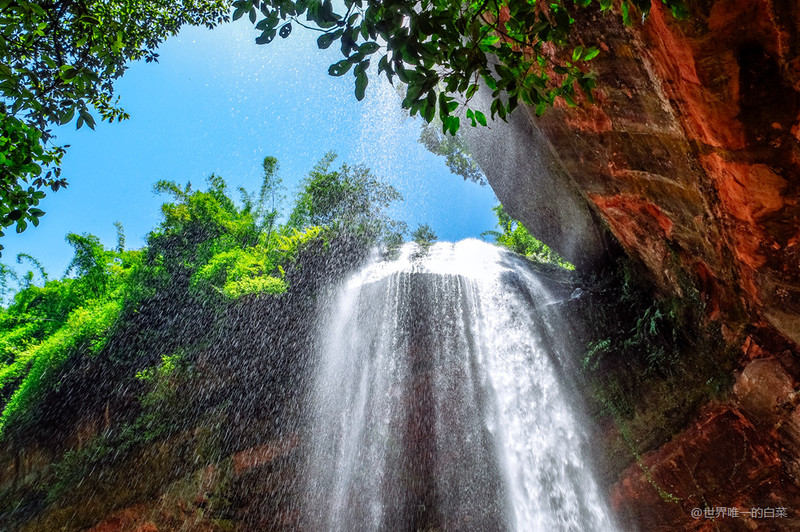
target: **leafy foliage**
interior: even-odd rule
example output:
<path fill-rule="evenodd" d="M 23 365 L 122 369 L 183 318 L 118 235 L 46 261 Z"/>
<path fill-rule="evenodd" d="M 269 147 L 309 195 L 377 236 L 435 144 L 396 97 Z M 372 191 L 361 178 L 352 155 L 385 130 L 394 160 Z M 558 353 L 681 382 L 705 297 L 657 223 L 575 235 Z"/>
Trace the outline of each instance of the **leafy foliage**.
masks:
<path fill-rule="evenodd" d="M 396 222 L 389 217 L 386 210 L 392 203 L 403 199 L 400 193 L 392 186 L 382 182 L 365 167 L 360 165 L 352 167 L 344 164 L 337 170 L 330 169 L 337 156 L 333 153 L 328 153 L 315 166 L 305 179 L 295 207 L 289 217 L 287 226 L 297 228 L 312 225 L 327 225 L 339 231 L 345 231 L 362 239 L 366 242 L 376 242 L 393 231 L 405 232 L 404 224 Z"/>
<path fill-rule="evenodd" d="M 96 109 L 104 121 L 118 121 L 129 117 L 114 97 L 114 82 L 124 73 L 128 62 L 142 59 L 149 62 L 157 59 L 156 47 L 167 37 L 175 34 L 185 24 L 212 26 L 227 19 L 228 0 L 194 0 L 141 2 L 86 0 L 0 0 L 0 229 L 16 224 L 17 233 L 24 231 L 29 223 L 36 225 L 43 213 L 37 206 L 48 186 L 53 192 L 66 185 L 59 168 L 65 147 L 51 146 L 53 125 L 64 125 L 75 120 L 78 128 L 86 125 L 93 129 L 97 123 L 90 109 Z"/>
<path fill-rule="evenodd" d="M 676 271 L 682 297 L 665 297 L 655 292 L 648 275 L 626 257 L 620 257 L 603 272 L 584 276 L 582 282 L 581 303 L 572 307 L 583 315 L 581 322 L 586 324 L 579 344 L 585 347 L 575 355 L 583 370 L 574 374 L 587 391 L 588 404 L 595 416 L 604 417 L 616 423 L 619 432 L 610 446 L 621 466 L 666 442 L 685 426 L 701 405 L 724 396 L 733 384 L 733 372 L 740 355 L 724 338 L 718 322 L 710 322 L 702 300 L 691 279 L 675 265 L 670 265 L 670 271 Z M 664 500 L 675 501 L 667 486 L 662 488 L 648 478 Z"/>
<path fill-rule="evenodd" d="M 574 10 L 598 4 L 604 12 L 612 8 L 613 0 L 549 0 L 481 0 L 463 3 L 444 0 L 424 0 L 418 3 L 405 0 L 344 0 L 342 12 L 336 12 L 332 0 L 235 0 L 234 20 L 247 15 L 261 35 L 255 39 L 258 44 L 267 44 L 277 36 L 288 38 L 295 24 L 319 31 L 318 46 L 323 50 L 337 43 L 344 58 L 328 68 L 331 75 L 342 76 L 351 71 L 355 78 L 355 96 L 363 100 L 369 80 L 368 69 L 377 58 L 378 72 L 393 81 L 395 77 L 408 86 L 403 105 L 413 115 L 419 113 L 429 123 L 438 115 L 444 131 L 455 133 L 460 126 L 460 118 L 453 113 L 461 105 L 467 106 L 466 117 L 475 125 L 488 123 L 485 114 L 469 105 L 482 80 L 492 91 L 491 115 L 504 119 L 521 101 L 534 107 L 539 114 L 559 98 L 575 106 L 580 93 L 591 102 L 596 80 L 585 64 L 600 53 L 597 47 L 570 44 L 569 39 Z M 621 8 L 624 21 L 630 25 L 634 13 L 639 12 L 645 19 L 651 7 L 651 0 L 622 0 Z M 685 15 L 682 0 L 660 0 L 677 16 Z M 547 43 L 571 50 L 566 60 L 548 50 Z"/>
<path fill-rule="evenodd" d="M 384 239 L 383 244 L 383 248 L 381 251 L 381 257 L 385 260 L 396 260 L 400 255 L 401 248 L 404 241 L 404 236 L 402 232 L 398 231 L 392 231 Z"/>
<path fill-rule="evenodd" d="M 279 214 L 279 206 L 283 199 L 281 194 L 282 186 L 282 182 L 278 174 L 279 165 L 276 158 L 268 156 L 264 159 L 263 164 L 264 176 L 258 202 L 259 208 L 255 214 L 257 221 L 260 221 L 259 228 L 266 231 L 268 241 Z"/>
<path fill-rule="evenodd" d="M 385 214 L 388 206 L 400 197 L 396 190 L 373 176 L 367 168 L 343 166 L 337 171 L 328 170 L 336 155 L 328 154 L 312 171 L 303 184 L 288 223 L 280 225 L 280 184 L 277 160 L 265 158 L 263 182 L 258 197 L 242 189 L 242 204 L 232 201 L 225 180 L 218 176 L 209 176 L 207 190 L 194 190 L 190 184 L 183 186 L 165 180 L 156 184 L 155 191 L 172 196 L 162 207 L 163 221 L 148 237 L 146 249 L 124 250 L 124 231 L 118 223 L 116 249 L 106 249 L 96 236 L 71 234 L 66 237 L 76 252 L 62 279 L 52 281 L 37 261 L 26 254 L 19 257 L 34 269 L 21 276 L 0 264 L 0 278 L 5 287 L 14 280 L 19 286 L 7 308 L 0 308 L 0 439 L 10 427 L 28 418 L 44 395 L 58 387 L 67 362 L 77 356 L 110 358 L 103 350 L 116 329 L 153 302 L 167 301 L 171 308 L 192 307 L 205 311 L 224 309 L 242 296 L 280 296 L 291 290 L 289 272 L 298 272 L 310 249 L 326 254 L 339 236 L 353 237 L 362 248 L 377 244 L 387 228 L 399 226 Z M 179 402 L 174 379 L 183 362 L 174 352 L 149 369 L 138 371 L 138 380 L 152 387 L 142 401 L 142 407 L 151 410 L 133 425 L 146 428 L 146 438 L 157 437 L 154 419 L 159 410 L 152 403 L 169 400 Z M 36 270 L 43 286 L 34 284 Z"/>
<path fill-rule="evenodd" d="M 234 249 L 245 249 L 259 244 L 259 227 L 254 208 L 249 204 L 240 209 L 229 196 L 226 182 L 220 176 L 212 175 L 208 178 L 208 190 L 193 190 L 190 183 L 182 187 L 173 182 L 159 181 L 154 188 L 156 192 L 172 195 L 174 201 L 162 204 L 164 220 L 148 237 L 148 246 L 145 252 L 145 266 L 139 275 L 141 279 L 135 284 L 140 293 L 139 298 L 153 297 L 158 292 L 185 291 L 189 286 L 193 274 L 210 262 L 215 255 Z"/>
<path fill-rule="evenodd" d="M 284 267 L 297 260 L 301 251 L 316 240 L 326 240 L 329 236 L 322 226 L 311 226 L 302 231 L 292 228 L 285 228 L 276 234 L 266 234 L 271 237 L 267 246 L 256 246 L 244 249 L 237 248 L 215 254 L 207 264 L 198 269 L 191 279 L 192 288 L 198 292 L 208 295 L 213 291 L 229 299 L 235 299 L 247 294 L 268 294 L 277 295 L 285 292 L 288 286 L 284 278 L 285 272 Z"/>
<path fill-rule="evenodd" d="M 0 417 L 0 437 L 11 421 L 25 414 L 46 389 L 56 382 L 59 370 L 71 353 L 78 349 L 96 353 L 104 346 L 108 331 L 118 316 L 121 306 L 118 300 L 98 302 L 76 309 L 71 313 L 65 325 L 38 345 L 32 347 L 16 356 L 13 362 L 0 369 L 0 387 L 23 376 L 21 383 L 7 401 Z"/>
<path fill-rule="evenodd" d="M 67 183 L 59 178 L 60 172 L 58 166 L 65 151 L 61 147 L 46 148 L 42 137 L 42 133 L 16 117 L 0 112 L 0 236 L 4 236 L 3 229 L 16 224 L 16 232 L 23 232 L 30 223 L 38 227 L 40 217 L 46 214 L 38 206 L 45 193 L 39 189 L 45 186 L 51 187 L 54 191 Z M 43 167 L 56 166 L 42 178 Z"/>
<path fill-rule="evenodd" d="M 461 176 L 465 179 L 483 185 L 487 184 L 482 170 L 472 157 L 467 147 L 462 134 L 458 131 L 451 135 L 440 131 L 436 119 L 432 123 L 424 125 L 420 133 L 419 141 L 432 153 L 445 157 L 445 161 L 449 169 L 453 174 Z"/>
<path fill-rule="evenodd" d="M 676 317 L 673 310 L 666 309 L 662 302 L 654 302 L 652 306 L 646 308 L 640 315 L 636 316 L 634 326 L 619 338 L 612 339 L 606 338 L 590 343 L 588 350 L 583 362 L 584 369 L 597 370 L 603 357 L 613 356 L 617 357 L 624 356 L 619 354 L 637 353 L 643 357 L 645 366 L 645 376 L 658 372 L 672 372 L 679 359 L 679 354 L 677 333 L 678 329 L 675 325 Z"/>
<path fill-rule="evenodd" d="M 259 253 L 257 249 L 232 249 L 215 255 L 207 264 L 200 268 L 192 278 L 192 285 L 195 290 L 208 292 L 214 290 L 228 298 L 234 299 L 248 293 L 265 293 L 278 294 L 286 291 L 286 285 L 281 278 L 268 275 L 273 269 L 265 253 Z"/>
<path fill-rule="evenodd" d="M 4 406 L 0 419 L 0 437 L 9 423 L 25 415 L 46 390 L 55 385 L 61 368 L 70 356 L 78 351 L 93 354 L 98 353 L 106 343 L 109 331 L 119 316 L 125 283 L 139 257 L 137 252 L 117 252 L 106 250 L 95 236 L 68 234 L 67 239 L 76 250 L 68 271 L 76 271 L 77 277 L 51 281 L 35 259 L 29 258 L 40 271 L 45 284 L 41 287 L 25 282 L 9 307 L 0 313 L 0 393 Z"/>
<path fill-rule="evenodd" d="M 417 248 L 416 253 L 412 254 L 412 258 L 419 258 L 426 255 L 432 246 L 438 238 L 432 228 L 426 224 L 421 224 L 411 235 L 413 241 L 417 244 Z"/>
<path fill-rule="evenodd" d="M 486 231 L 482 236 L 493 236 L 497 244 L 507 248 L 534 261 L 556 265 L 569 270 L 574 270 L 575 266 L 566 261 L 553 251 L 545 244 L 537 239 L 518 221 L 511 218 L 504 210 L 502 204 L 493 208 L 498 220 L 498 224 L 502 232 L 494 231 Z"/>

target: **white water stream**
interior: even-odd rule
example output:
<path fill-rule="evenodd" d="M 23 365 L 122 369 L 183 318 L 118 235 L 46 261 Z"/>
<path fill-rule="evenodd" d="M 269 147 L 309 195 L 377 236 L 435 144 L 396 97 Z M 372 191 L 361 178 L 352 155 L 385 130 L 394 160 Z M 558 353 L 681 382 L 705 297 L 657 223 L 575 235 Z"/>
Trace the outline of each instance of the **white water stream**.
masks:
<path fill-rule="evenodd" d="M 398 261 L 374 261 L 341 288 L 323 331 L 315 385 L 303 516 L 308 530 L 421 530 L 610 531 L 615 529 L 584 457 L 586 435 L 559 380 L 561 342 L 567 342 L 551 310 L 540 310 L 554 301 L 533 272 L 516 256 L 475 239 L 434 245 L 426 257 L 414 258 L 415 244 L 406 244 Z"/>

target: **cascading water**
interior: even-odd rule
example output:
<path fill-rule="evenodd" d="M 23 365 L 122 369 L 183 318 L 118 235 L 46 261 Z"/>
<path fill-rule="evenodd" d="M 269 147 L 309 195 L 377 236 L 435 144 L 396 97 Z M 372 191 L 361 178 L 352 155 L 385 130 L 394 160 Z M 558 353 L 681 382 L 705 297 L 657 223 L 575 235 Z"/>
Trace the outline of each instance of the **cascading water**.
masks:
<path fill-rule="evenodd" d="M 374 261 L 341 288 L 321 338 L 305 479 L 304 520 L 310 530 L 542 530 L 607 531 L 615 529 L 582 454 L 586 436 L 559 380 L 559 334 L 541 309 L 553 300 L 521 258 L 475 239 L 454 244 L 438 243 L 420 258 L 415 244 L 406 244 L 398 261 Z"/>

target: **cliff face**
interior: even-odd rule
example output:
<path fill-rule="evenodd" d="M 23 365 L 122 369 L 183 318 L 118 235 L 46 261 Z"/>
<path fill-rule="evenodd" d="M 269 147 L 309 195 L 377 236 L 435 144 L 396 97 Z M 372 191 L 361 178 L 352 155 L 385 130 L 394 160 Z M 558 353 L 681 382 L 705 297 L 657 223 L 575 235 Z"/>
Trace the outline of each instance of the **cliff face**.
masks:
<path fill-rule="evenodd" d="M 582 270 L 598 270 L 608 259 L 607 234 L 600 219 L 594 214 L 575 181 L 565 169 L 539 127 L 522 110 L 508 116 L 507 123 L 496 119 L 489 128 L 462 128 L 472 156 L 478 161 L 505 210 L 513 214 L 514 218 L 524 220 L 526 228 L 567 260 Z M 484 88 L 476 96 L 485 108 L 489 108 L 488 89 Z"/>
<path fill-rule="evenodd" d="M 800 353 L 800 143 L 800 3 L 796 0 L 689 0 L 689 18 L 678 22 L 655 1 L 649 20 L 626 29 L 618 15 L 580 9 L 575 44 L 600 47 L 603 52 L 591 65 L 599 75 L 598 106 L 558 107 L 538 119 L 528 110 L 530 120 L 547 140 L 559 165 L 576 183 L 590 205 L 630 256 L 644 264 L 661 294 L 683 297 L 686 279 L 700 291 L 710 321 L 720 321 L 727 341 L 741 349 L 741 360 L 732 400 L 707 407 L 686 431 L 627 471 L 614 489 L 614 499 L 621 512 L 647 530 L 670 530 L 711 525 L 690 519 L 690 508 L 733 505 L 780 506 L 781 501 L 796 499 L 800 450 L 797 444 L 799 410 L 795 407 Z M 660 496 L 654 485 L 671 487 L 678 499 Z M 733 441 L 747 452 L 724 454 Z M 739 459 L 736 471 L 728 471 L 721 462 L 731 463 Z M 511 212 L 526 222 L 526 211 Z M 723 461 L 708 458 L 726 455 Z"/>
<path fill-rule="evenodd" d="M 560 108 L 536 121 L 563 164 L 626 250 L 645 262 L 662 288 L 674 291 L 676 267 L 695 275 L 715 317 L 720 316 L 734 328 L 746 322 L 771 327 L 795 342 L 800 341 L 800 209 L 797 199 L 800 177 L 800 6 L 799 2 L 718 0 L 690 2 L 690 18 L 677 22 L 655 2 L 651 18 L 642 25 L 626 29 L 617 16 L 590 12 L 577 24 L 581 42 L 599 46 L 605 52 L 593 66 L 599 74 L 599 105 L 576 109 Z"/>

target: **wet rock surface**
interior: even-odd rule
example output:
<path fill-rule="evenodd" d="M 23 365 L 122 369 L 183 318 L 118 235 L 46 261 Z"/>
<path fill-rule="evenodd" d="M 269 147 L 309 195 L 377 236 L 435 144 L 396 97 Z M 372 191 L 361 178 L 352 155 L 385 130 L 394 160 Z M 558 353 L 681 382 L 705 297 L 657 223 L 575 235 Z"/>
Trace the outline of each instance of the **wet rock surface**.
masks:
<path fill-rule="evenodd" d="M 612 501 L 622 522 L 627 523 L 630 528 L 653 531 L 690 530 L 791 530 L 800 525 L 800 514 L 795 506 L 800 490 L 785 473 L 773 438 L 756 428 L 742 413 L 728 405 L 717 404 L 708 406 L 684 432 L 658 450 L 644 456 L 626 471 L 611 493 Z M 770 517 L 763 517 L 764 509 Z"/>

